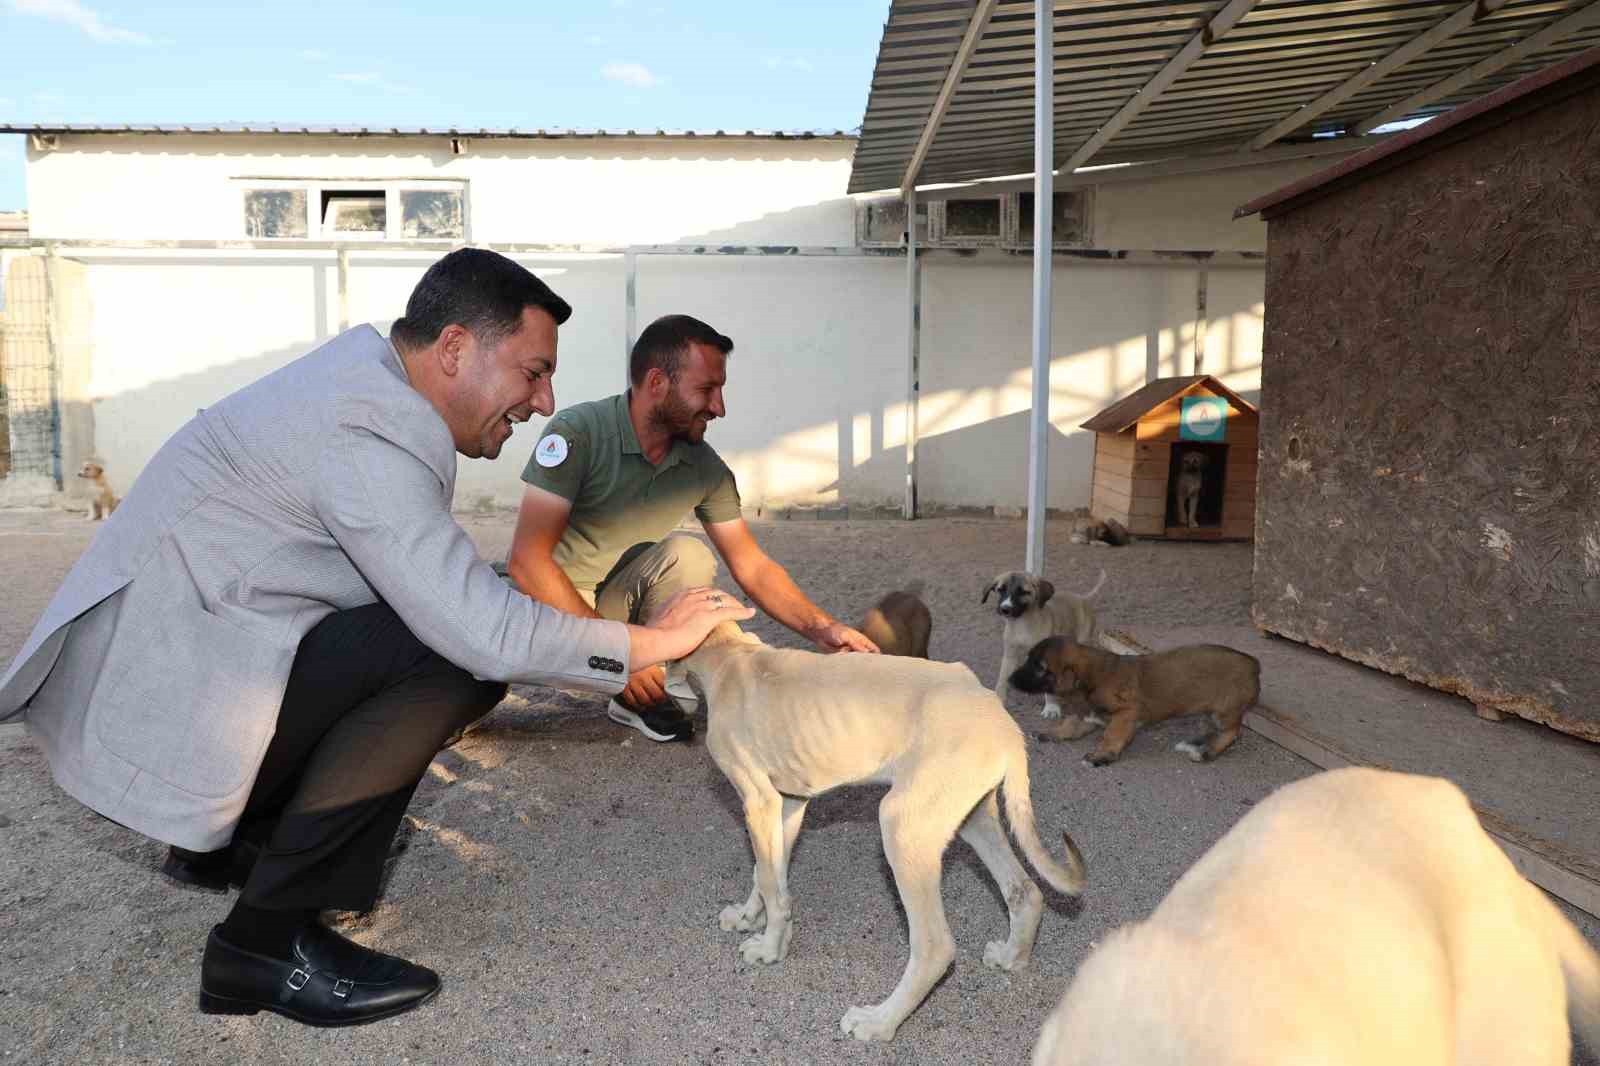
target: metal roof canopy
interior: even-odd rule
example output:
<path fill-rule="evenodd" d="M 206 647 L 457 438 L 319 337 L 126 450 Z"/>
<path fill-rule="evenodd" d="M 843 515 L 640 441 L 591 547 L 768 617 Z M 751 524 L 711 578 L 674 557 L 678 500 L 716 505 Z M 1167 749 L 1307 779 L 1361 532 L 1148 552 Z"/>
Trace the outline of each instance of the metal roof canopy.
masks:
<path fill-rule="evenodd" d="M 1259 213 L 1268 220 L 1346 186 L 1364 180 L 1543 108 L 1600 85 L 1600 46 L 1494 92 L 1448 114 L 1392 138 L 1386 138 L 1383 143 L 1247 203 L 1235 211 L 1236 218 Z"/>
<path fill-rule="evenodd" d="M 850 193 L 897 189 L 913 221 L 918 186 L 991 180 L 1031 172 L 1034 195 L 1033 333 L 1026 569 L 1043 572 L 1051 313 L 1051 210 L 1056 172 L 1073 185 L 1086 164 L 1139 163 L 1186 172 L 1271 162 L 1325 152 L 1345 138 L 1351 151 L 1370 145 L 1372 131 L 1392 121 L 1433 116 L 1600 43 L 1600 0 L 1050 0 L 891 0 L 848 187 Z M 920 274 L 916 267 L 915 224 L 907 226 L 909 328 L 906 518 L 916 515 L 916 423 L 919 386 Z"/>
<path fill-rule="evenodd" d="M 776 140 L 854 139 L 854 134 L 839 130 L 691 130 L 667 129 L 535 128 L 403 127 L 319 125 L 288 123 L 243 124 L 106 124 L 90 123 L 0 124 L 0 133 L 49 135 L 76 134 L 250 135 L 374 137 L 444 137 L 498 139 L 556 139 L 623 138 L 700 139 L 720 138 Z"/>
<path fill-rule="evenodd" d="M 1388 122 L 1436 115 L 1600 42 L 1600 0 L 1053 0 L 1053 152 L 1064 174 L 1084 165 L 1249 152 L 1331 136 L 1363 135 Z M 1033 163 L 1034 0 L 891 0 L 848 189 L 853 193 L 1028 173 Z"/>

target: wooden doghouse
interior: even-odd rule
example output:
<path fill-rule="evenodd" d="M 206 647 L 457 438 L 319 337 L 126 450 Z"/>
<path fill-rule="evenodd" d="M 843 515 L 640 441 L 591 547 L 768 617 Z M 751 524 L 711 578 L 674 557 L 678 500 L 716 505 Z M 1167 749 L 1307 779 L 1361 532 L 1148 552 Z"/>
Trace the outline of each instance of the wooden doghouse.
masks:
<path fill-rule="evenodd" d="M 1096 435 L 1090 512 L 1101 520 L 1116 518 L 1134 535 L 1180 539 L 1254 539 L 1258 409 L 1207 374 L 1157 379 L 1081 424 Z M 1179 512 L 1175 492 L 1180 469 L 1179 456 L 1196 451 L 1205 457 L 1196 528 L 1188 528 Z"/>

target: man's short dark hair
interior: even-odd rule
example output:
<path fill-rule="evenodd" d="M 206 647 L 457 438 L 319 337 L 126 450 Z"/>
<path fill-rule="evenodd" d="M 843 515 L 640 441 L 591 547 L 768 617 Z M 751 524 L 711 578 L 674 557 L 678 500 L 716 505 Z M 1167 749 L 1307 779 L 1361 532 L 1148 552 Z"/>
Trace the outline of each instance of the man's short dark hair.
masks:
<path fill-rule="evenodd" d="M 413 350 L 433 344 L 447 325 L 458 324 L 469 330 L 480 344 L 493 347 L 520 329 L 524 308 L 538 307 L 549 313 L 559 326 L 571 316 L 572 307 L 531 272 L 505 256 L 484 249 L 462 248 L 450 253 L 429 267 L 410 295 L 404 316 L 393 323 L 390 336 L 398 348 Z"/>
<path fill-rule="evenodd" d="M 734 347 L 733 341 L 704 322 L 687 315 L 669 315 L 657 319 L 644 329 L 633 346 L 630 357 L 630 382 L 636 386 L 641 385 L 650 368 L 658 368 L 675 383 L 691 343 L 699 343 L 716 349 L 726 356 Z"/>

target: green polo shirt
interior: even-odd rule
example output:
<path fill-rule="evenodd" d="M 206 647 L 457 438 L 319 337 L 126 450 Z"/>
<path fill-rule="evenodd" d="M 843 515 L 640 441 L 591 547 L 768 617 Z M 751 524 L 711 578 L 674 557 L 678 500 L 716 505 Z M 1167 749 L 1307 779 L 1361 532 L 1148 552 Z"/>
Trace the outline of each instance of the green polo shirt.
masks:
<path fill-rule="evenodd" d="M 659 465 L 652 465 L 644 456 L 628 413 L 628 393 L 563 409 L 546 424 L 521 477 L 525 482 L 571 501 L 569 524 L 554 552 L 554 559 L 579 590 L 592 590 L 603 581 L 624 551 L 638 543 L 660 541 L 692 511 L 704 523 L 719 523 L 741 518 L 741 502 L 734 475 L 709 444 L 675 441 Z"/>

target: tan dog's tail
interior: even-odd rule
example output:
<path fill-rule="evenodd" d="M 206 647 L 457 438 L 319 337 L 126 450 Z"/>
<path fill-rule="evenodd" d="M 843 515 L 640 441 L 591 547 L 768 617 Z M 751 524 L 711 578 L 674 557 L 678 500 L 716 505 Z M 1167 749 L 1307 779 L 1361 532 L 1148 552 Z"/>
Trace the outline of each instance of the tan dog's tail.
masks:
<path fill-rule="evenodd" d="M 1556 949 L 1567 985 L 1569 1014 L 1582 1040 L 1591 1053 L 1600 1053 L 1600 954 L 1574 926 L 1539 890 L 1530 884 L 1527 888 L 1537 896 L 1546 920 L 1550 938 Z"/>
<path fill-rule="evenodd" d="M 1019 734 L 1016 749 L 1001 784 L 1006 813 L 1013 834 L 1034 869 L 1059 892 L 1075 896 L 1081 892 L 1085 882 L 1085 865 L 1080 852 L 1068 834 L 1062 833 L 1068 856 L 1068 866 L 1063 866 L 1047 851 L 1038 836 L 1031 796 L 1025 744 Z"/>

